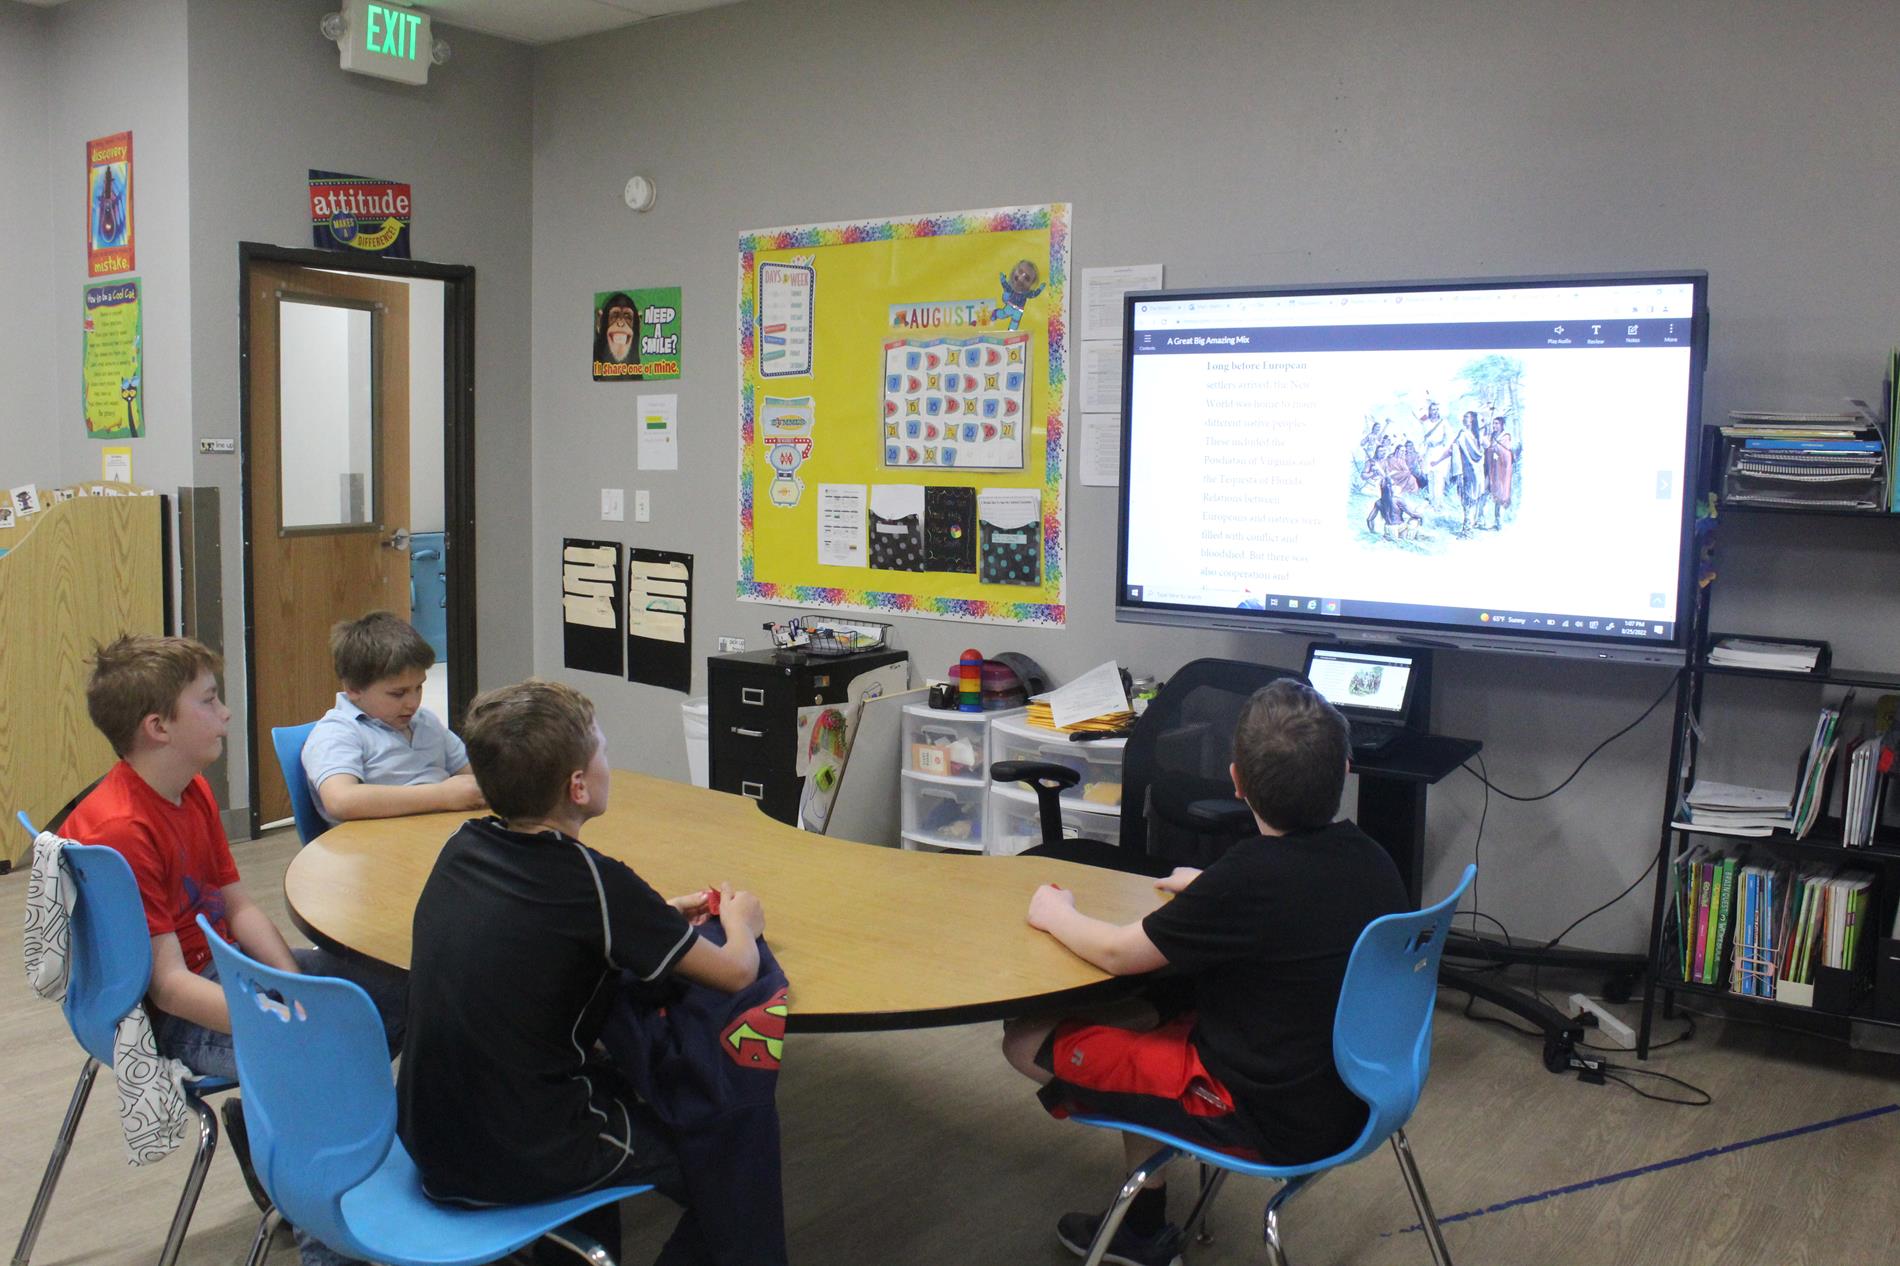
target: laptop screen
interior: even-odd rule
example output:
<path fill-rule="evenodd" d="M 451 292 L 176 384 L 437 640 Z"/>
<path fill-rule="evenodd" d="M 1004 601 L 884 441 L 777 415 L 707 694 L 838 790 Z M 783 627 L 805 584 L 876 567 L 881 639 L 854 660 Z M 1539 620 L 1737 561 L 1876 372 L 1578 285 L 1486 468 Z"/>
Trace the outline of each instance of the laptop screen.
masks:
<path fill-rule="evenodd" d="M 1309 648 L 1305 674 L 1320 694 L 1349 717 L 1403 723 L 1407 718 L 1415 661 L 1408 652 L 1387 650 L 1371 651 L 1315 644 Z"/>

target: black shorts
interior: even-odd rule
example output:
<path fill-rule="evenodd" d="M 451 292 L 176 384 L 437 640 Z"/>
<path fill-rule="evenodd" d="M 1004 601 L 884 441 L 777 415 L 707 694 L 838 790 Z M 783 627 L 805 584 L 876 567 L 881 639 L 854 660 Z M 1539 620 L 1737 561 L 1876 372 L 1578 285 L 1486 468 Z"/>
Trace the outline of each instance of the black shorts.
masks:
<path fill-rule="evenodd" d="M 1256 1135 L 1236 1110 L 1232 1095 L 1204 1065 L 1190 1038 L 1196 1017 L 1190 1011 L 1148 1032 L 1071 1020 L 1059 1023 L 1037 1052 L 1036 1063 L 1056 1078 L 1037 1093 L 1051 1115 L 1062 1119 L 1074 1115 L 1101 1117 L 1154 1129 L 1243 1160 L 1260 1160 L 1261 1152 Z"/>

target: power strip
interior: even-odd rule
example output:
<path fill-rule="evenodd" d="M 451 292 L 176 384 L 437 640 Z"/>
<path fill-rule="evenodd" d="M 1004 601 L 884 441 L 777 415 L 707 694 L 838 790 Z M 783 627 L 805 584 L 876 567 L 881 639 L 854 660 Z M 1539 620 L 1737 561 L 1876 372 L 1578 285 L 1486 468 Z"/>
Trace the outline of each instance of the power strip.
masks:
<path fill-rule="evenodd" d="M 1574 993 L 1568 997 L 1572 1015 L 1588 1012 L 1596 1017 L 1598 1031 L 1604 1038 L 1603 1044 L 1633 1050 L 1636 1045 L 1635 1033 L 1630 1027 L 1612 1014 L 1600 1003 L 1581 993 Z"/>

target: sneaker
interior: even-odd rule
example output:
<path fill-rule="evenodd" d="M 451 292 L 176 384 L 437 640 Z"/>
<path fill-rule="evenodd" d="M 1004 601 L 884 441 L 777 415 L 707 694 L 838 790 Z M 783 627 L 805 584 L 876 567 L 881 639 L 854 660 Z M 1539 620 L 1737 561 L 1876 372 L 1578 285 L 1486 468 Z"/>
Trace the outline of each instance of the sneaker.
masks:
<path fill-rule="evenodd" d="M 1171 1223 L 1165 1224 L 1159 1232 L 1148 1236 L 1136 1235 L 1124 1221 L 1112 1239 L 1101 1261 L 1112 1266 L 1183 1266 L 1180 1252 L 1183 1237 L 1179 1228 Z M 1078 1257 L 1086 1257 L 1105 1215 L 1073 1212 L 1065 1214 L 1057 1221 L 1057 1236 L 1063 1245 Z"/>
<path fill-rule="evenodd" d="M 239 1167 L 244 1182 L 254 1202 L 261 1212 L 268 1212 L 275 1206 L 257 1177 L 252 1162 L 241 1100 L 233 1094 L 221 1103 L 220 1112 L 231 1151 Z"/>

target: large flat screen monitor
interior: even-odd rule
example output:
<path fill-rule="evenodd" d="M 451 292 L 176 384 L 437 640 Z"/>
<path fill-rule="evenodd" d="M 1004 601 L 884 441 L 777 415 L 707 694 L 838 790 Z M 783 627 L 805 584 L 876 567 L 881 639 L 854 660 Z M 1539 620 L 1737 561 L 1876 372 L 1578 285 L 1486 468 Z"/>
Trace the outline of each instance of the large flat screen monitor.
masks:
<path fill-rule="evenodd" d="M 1658 662 L 1682 661 L 1693 593 L 1691 487 L 1707 329 L 1706 274 L 1688 272 L 1130 293 L 1124 308 L 1124 421 L 1117 585 L 1118 619 Z"/>

